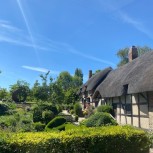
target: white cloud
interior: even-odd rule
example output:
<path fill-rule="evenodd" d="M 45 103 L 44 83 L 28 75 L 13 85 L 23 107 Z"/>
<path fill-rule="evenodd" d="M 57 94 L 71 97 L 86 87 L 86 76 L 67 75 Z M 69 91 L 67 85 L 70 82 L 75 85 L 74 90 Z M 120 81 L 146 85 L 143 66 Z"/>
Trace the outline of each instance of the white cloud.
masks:
<path fill-rule="evenodd" d="M 57 75 L 61 72 L 57 71 L 55 71 L 44 68 L 36 67 L 31 66 L 27 66 L 23 65 L 22 68 L 30 70 L 39 72 L 46 73 L 49 71 L 50 71 L 50 74 Z"/>

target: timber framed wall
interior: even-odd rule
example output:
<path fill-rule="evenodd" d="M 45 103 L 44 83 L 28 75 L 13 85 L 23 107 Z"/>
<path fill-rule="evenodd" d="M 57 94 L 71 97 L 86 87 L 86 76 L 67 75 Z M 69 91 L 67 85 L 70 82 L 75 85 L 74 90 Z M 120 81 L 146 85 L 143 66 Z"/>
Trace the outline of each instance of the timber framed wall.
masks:
<path fill-rule="evenodd" d="M 119 124 L 127 124 L 135 126 L 141 128 L 145 129 L 149 129 L 151 127 L 153 128 L 153 91 L 150 95 L 150 97 L 151 105 L 152 103 L 151 108 L 149 104 L 148 93 L 144 92 L 146 93 L 131 94 L 119 97 L 117 97 L 109 98 L 106 102 L 112 105 L 114 109 L 116 114 L 114 116 Z M 115 107 L 116 105 L 117 107 L 117 108 Z"/>

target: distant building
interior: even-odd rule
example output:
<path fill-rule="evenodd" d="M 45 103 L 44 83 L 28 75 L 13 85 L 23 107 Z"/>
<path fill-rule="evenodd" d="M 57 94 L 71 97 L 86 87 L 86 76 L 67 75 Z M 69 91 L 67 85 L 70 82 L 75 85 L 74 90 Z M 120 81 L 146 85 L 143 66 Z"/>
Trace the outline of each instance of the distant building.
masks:
<path fill-rule="evenodd" d="M 98 105 L 99 99 L 100 98 L 97 98 L 93 100 L 92 97 L 96 89 L 100 83 L 102 83 L 107 76 L 110 72 L 111 70 L 112 72 L 112 68 L 110 67 L 108 68 L 107 68 L 96 73 L 97 74 L 92 75 L 92 71 L 90 69 L 89 74 L 89 80 L 84 84 L 82 86 L 78 92 L 79 96 L 80 94 L 81 100 L 82 105 L 83 103 L 83 108 L 87 107 L 86 106 L 86 103 L 90 103 L 92 105 L 96 107 Z"/>

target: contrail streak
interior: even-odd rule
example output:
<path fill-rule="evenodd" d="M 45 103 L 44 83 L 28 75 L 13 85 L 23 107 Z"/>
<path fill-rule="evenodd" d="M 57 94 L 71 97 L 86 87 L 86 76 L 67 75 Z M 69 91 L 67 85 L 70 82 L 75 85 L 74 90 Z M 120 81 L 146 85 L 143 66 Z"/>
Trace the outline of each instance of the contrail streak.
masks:
<path fill-rule="evenodd" d="M 31 41 L 33 45 L 33 46 L 36 56 L 37 59 L 39 64 L 40 64 L 40 62 L 38 54 L 37 47 L 36 47 L 34 38 L 32 34 L 32 32 L 30 28 L 29 24 L 24 11 L 22 6 L 20 0 L 16 0 L 22 15 L 27 28 Z"/>

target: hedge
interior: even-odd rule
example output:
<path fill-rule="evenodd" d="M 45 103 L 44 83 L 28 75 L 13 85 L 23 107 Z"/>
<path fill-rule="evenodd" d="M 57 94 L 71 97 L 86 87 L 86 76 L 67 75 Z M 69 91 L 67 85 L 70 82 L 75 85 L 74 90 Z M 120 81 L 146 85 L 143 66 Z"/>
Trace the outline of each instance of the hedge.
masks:
<path fill-rule="evenodd" d="M 87 119 L 83 120 L 81 123 L 81 125 L 85 125 L 87 127 L 95 127 L 107 125 L 117 125 L 117 122 L 110 116 L 111 115 L 107 113 L 97 112 L 96 113 L 92 115 Z"/>
<path fill-rule="evenodd" d="M 87 128 L 79 128 L 77 129 L 60 132 L 48 132 L 26 133 L 11 133 L 9 137 L 5 139 L 5 142 L 3 139 L 3 143 L 0 143 L 0 148 L 2 153 L 6 151 L 8 153 L 148 153 L 148 148 L 150 143 L 149 139 L 144 131 L 132 128 L 133 127 L 125 126 L 124 127 L 118 126 L 107 126 L 109 127 Z"/>

